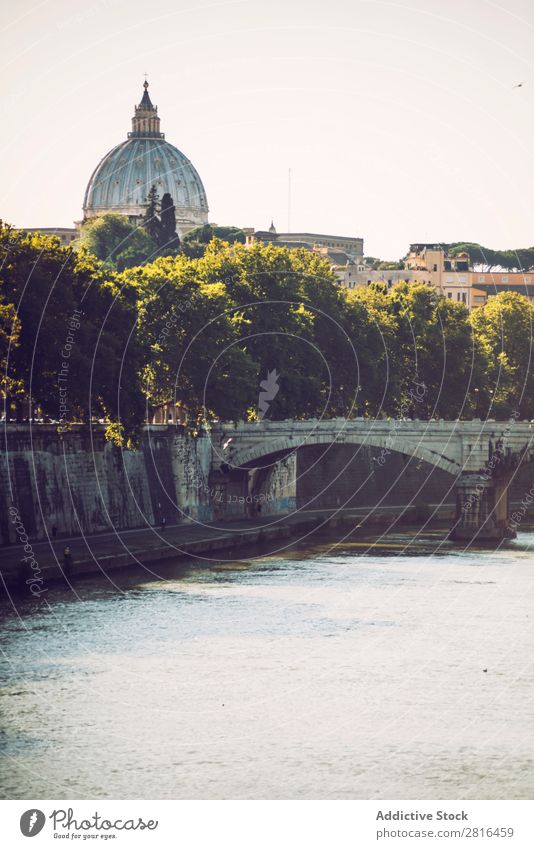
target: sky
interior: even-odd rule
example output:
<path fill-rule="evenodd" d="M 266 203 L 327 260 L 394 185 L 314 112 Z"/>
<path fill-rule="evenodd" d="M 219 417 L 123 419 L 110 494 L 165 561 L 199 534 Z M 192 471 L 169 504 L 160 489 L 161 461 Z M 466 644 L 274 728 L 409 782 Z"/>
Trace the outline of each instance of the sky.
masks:
<path fill-rule="evenodd" d="M 84 191 L 92 171 L 107 151 L 126 138 L 147 71 L 152 101 L 157 104 L 165 136 L 192 160 L 206 187 L 212 222 L 265 229 L 273 218 L 277 229 L 363 237 L 365 254 L 393 260 L 405 254 L 411 242 L 469 240 L 500 249 L 534 246 L 534 51 L 534 3 L 530 0 L 299 0 L 93 0 L 22 0 L 3 5 L 0 14 L 1 117 L 0 218 L 17 226 L 68 226 L 80 219 Z M 291 204 L 287 201 L 291 168 Z"/>

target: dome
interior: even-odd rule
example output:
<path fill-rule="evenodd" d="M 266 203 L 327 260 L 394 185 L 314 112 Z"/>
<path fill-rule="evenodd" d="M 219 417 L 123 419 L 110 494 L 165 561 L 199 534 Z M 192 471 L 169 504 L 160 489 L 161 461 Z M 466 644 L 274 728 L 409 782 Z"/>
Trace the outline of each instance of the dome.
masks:
<path fill-rule="evenodd" d="M 208 208 L 206 194 L 198 172 L 183 153 L 167 141 L 159 130 L 160 120 L 148 94 L 148 83 L 145 82 L 143 97 L 132 120 L 132 131 L 126 140 L 115 147 L 101 160 L 92 175 L 86 190 L 83 206 L 84 218 L 110 212 L 126 215 L 134 222 L 145 214 L 148 193 L 154 185 L 160 198 L 168 191 L 175 205 L 177 228 L 180 235 L 208 221 Z"/>

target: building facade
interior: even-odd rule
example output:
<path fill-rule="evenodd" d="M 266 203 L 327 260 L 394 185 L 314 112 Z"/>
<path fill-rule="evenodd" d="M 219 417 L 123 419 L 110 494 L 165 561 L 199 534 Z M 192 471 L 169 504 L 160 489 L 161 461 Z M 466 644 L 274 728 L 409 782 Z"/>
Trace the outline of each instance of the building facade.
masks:
<path fill-rule="evenodd" d="M 515 292 L 528 298 L 530 302 L 534 304 L 534 272 L 488 272 L 470 271 L 471 289 L 471 301 L 473 307 L 483 306 L 491 296 L 501 292 Z"/>
<path fill-rule="evenodd" d="M 469 254 L 463 253 L 453 256 L 448 253 L 444 245 L 438 244 L 415 243 L 410 245 L 410 249 L 405 261 L 405 268 L 414 274 L 410 279 L 430 284 L 446 297 L 471 307 L 471 300 L 469 268 Z"/>
<path fill-rule="evenodd" d="M 483 306 L 491 296 L 506 291 L 516 292 L 525 296 L 534 304 L 534 272 L 480 272 L 470 268 L 469 257 L 465 252 L 454 256 L 449 254 L 445 245 L 415 243 L 410 246 L 410 250 L 404 262 L 405 268 L 400 270 L 377 270 L 365 267 L 355 268 L 346 268 L 344 276 L 337 276 L 344 288 L 355 288 L 381 282 L 389 288 L 401 281 L 415 281 L 432 286 L 444 297 L 463 304 L 470 309 Z"/>

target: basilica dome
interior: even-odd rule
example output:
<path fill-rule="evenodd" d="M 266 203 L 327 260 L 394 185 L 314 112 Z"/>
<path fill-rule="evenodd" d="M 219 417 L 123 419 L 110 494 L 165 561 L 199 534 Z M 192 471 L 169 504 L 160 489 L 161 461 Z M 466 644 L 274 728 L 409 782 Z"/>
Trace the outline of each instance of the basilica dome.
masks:
<path fill-rule="evenodd" d="M 111 150 L 100 162 L 93 173 L 87 187 L 83 203 L 84 219 L 110 212 L 126 215 L 132 222 L 137 223 L 145 213 L 148 192 L 154 185 L 160 200 L 164 193 L 170 193 L 175 206 L 177 228 L 180 235 L 208 221 L 208 208 L 206 195 L 200 176 L 190 161 L 181 151 L 165 140 L 164 134 L 160 132 L 160 119 L 148 93 L 148 83 L 144 82 L 143 100 L 135 108 L 131 131 L 127 139 Z"/>

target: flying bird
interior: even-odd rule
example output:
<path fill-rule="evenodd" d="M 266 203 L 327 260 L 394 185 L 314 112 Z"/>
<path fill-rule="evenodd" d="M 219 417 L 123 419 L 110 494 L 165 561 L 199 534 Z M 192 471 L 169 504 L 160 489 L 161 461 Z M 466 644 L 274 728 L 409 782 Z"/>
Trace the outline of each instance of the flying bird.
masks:
<path fill-rule="evenodd" d="M 523 87 L 524 83 L 525 82 L 521 82 L 513 86 L 513 88 L 518 88 Z"/>

